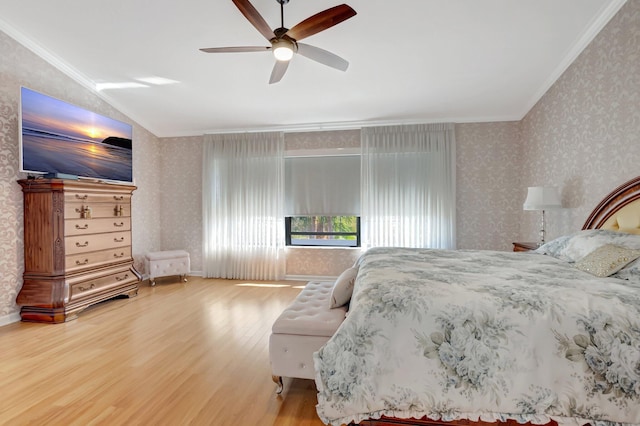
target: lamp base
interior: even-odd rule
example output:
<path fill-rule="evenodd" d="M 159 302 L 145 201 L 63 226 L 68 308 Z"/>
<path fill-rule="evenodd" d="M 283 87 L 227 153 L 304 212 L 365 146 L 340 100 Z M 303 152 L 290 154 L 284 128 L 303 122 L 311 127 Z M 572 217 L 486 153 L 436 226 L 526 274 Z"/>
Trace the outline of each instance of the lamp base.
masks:
<path fill-rule="evenodd" d="M 543 210 L 541 210 L 541 220 L 540 239 L 539 246 L 543 245 L 545 242 L 545 211 Z"/>

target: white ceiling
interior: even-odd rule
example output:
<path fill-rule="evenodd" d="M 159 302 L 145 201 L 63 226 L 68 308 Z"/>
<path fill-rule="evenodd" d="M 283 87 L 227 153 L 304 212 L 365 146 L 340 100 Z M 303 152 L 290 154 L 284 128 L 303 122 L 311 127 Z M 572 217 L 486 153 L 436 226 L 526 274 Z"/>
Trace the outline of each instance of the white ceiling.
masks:
<path fill-rule="evenodd" d="M 229 0 L 111 0 L 105 3 L 83 0 L 0 0 L 0 28 L 91 89 L 102 83 L 140 83 L 142 78 L 159 77 L 177 81 L 173 84 L 99 91 L 100 96 L 156 135 L 162 137 L 245 130 L 347 128 L 359 125 L 443 121 L 462 122 L 520 120 L 627 0 L 343 0 L 359 13 L 350 19 L 303 41 L 330 51 L 350 61 L 350 68 L 344 73 L 296 55 L 281 83 L 267 84 L 274 61 L 271 52 L 205 54 L 198 48 L 252 45 L 269 45 Z M 289 27 L 322 10 L 340 4 L 341 0 L 293 0 L 285 6 L 285 26 Z M 252 0 L 253 5 L 273 28 L 280 27 L 279 4 L 274 0 Z"/>

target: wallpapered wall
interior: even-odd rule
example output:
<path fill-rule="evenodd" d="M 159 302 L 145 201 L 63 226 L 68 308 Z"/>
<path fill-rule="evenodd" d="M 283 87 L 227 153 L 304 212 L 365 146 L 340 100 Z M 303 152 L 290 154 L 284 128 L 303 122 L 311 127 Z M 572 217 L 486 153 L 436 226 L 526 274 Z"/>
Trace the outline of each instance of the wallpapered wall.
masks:
<path fill-rule="evenodd" d="M 640 1 L 635 0 L 627 2 L 593 41 L 522 121 L 522 186 L 555 185 L 561 191 L 564 210 L 548 212 L 548 239 L 580 229 L 591 211 L 601 199 L 617 186 L 640 174 Z M 525 214 L 520 234 L 522 238 L 536 235 L 537 218 Z"/>
<path fill-rule="evenodd" d="M 136 267 L 144 271 L 142 256 L 146 251 L 160 249 L 160 188 L 158 184 L 160 175 L 160 156 L 156 149 L 157 138 L 119 112 L 93 93 L 73 80 L 5 34 L 0 31 L 0 112 L 0 206 L 0 302 L 0 324 L 16 317 L 19 310 L 14 301 L 22 283 L 23 263 L 23 217 L 22 192 L 16 180 L 26 178 L 26 174 L 19 173 L 19 129 L 18 122 L 21 85 L 116 119 L 133 124 L 133 166 L 135 183 L 138 187 L 132 199 L 133 216 L 132 220 L 133 250 Z"/>
<path fill-rule="evenodd" d="M 526 191 L 521 185 L 519 167 L 522 158 L 519 141 L 519 122 L 503 122 L 501 123 L 473 123 L 456 125 L 457 156 L 456 167 L 457 173 L 456 192 L 457 224 L 457 248 L 470 249 L 512 250 L 512 241 L 518 241 L 519 223 Z"/>
<path fill-rule="evenodd" d="M 203 136 L 198 137 L 160 138 L 161 170 L 163 170 L 160 187 L 162 188 L 161 202 L 162 222 L 160 241 L 163 250 L 186 250 L 190 255 L 191 270 L 195 273 L 201 273 L 202 269 L 202 150 Z"/>

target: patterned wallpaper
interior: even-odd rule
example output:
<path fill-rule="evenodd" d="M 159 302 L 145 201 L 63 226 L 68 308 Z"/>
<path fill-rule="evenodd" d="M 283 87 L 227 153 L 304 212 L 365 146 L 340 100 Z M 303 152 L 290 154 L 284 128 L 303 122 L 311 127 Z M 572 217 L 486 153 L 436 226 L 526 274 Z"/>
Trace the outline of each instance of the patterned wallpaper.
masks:
<path fill-rule="evenodd" d="M 95 94 L 82 86 L 5 34 L 0 31 L 0 110 L 0 203 L 3 207 L 0 213 L 0 324 L 17 318 L 19 309 L 14 302 L 22 283 L 23 263 L 23 221 L 22 192 L 16 181 L 27 176 L 19 171 L 19 147 L 18 126 L 20 86 L 24 86 L 121 121 L 132 122 L 130 120 Z M 160 200 L 158 196 L 160 189 L 160 153 L 154 148 L 158 138 L 133 122 L 133 138 L 134 182 L 138 187 L 133 196 L 133 251 L 136 267 L 144 273 L 142 256 L 145 252 L 160 249 Z"/>
<path fill-rule="evenodd" d="M 326 131 L 304 132 L 285 133 L 285 151 L 306 150 L 318 149 L 341 148 L 360 148 L 360 129 L 354 130 Z"/>
<path fill-rule="evenodd" d="M 189 252 L 192 273 L 202 274 L 202 149 L 203 137 L 183 137 L 181 138 L 160 138 L 160 152 L 162 160 L 160 168 L 163 172 L 158 188 L 162 190 L 160 207 L 162 224 L 160 235 L 162 250 L 175 250 L 180 249 Z"/>
<path fill-rule="evenodd" d="M 640 174 L 640 0 L 628 1 L 587 48 L 582 53 L 522 121 L 522 159 L 522 186 L 551 185 L 560 189 L 564 209 L 557 211 L 548 211 L 548 239 L 580 229 L 589 214 L 601 199 L 617 186 Z M 524 215 L 519 237 L 528 237 L 536 234 L 538 216 Z"/>
<path fill-rule="evenodd" d="M 457 248 L 468 249 L 512 250 L 512 242 L 517 240 L 520 216 L 526 192 L 521 186 L 519 166 L 522 158 L 519 146 L 519 122 L 503 122 L 501 123 L 473 123 L 456 125 L 456 160 L 457 180 L 456 184 L 457 230 Z"/>
<path fill-rule="evenodd" d="M 134 123 L 133 144 L 133 160 L 134 182 L 137 188 L 132 197 L 132 247 L 135 267 L 142 274 L 146 274 L 144 262 L 144 255 L 148 252 L 161 250 L 161 220 L 162 216 L 161 201 L 162 187 L 159 183 L 164 177 L 162 166 L 162 156 L 158 148 L 159 141 L 157 137 Z"/>
<path fill-rule="evenodd" d="M 472 248 L 510 250 L 512 240 L 533 240 L 537 234 L 539 215 L 521 210 L 527 186 L 554 185 L 560 188 L 565 209 L 548 213 L 548 238 L 579 229 L 594 205 L 614 187 L 639 174 L 640 143 L 640 0 L 627 3 L 521 122 L 456 124 L 457 152 L 457 204 L 458 248 Z M 134 180 L 138 188 L 133 197 L 133 249 L 137 267 L 143 272 L 142 254 L 161 249 L 186 248 L 192 255 L 192 270 L 201 271 L 201 138 L 158 138 L 134 123 Z M 131 121 L 90 91 L 84 88 L 0 31 L 0 200 L 4 208 L 0 213 L 0 323 L 19 312 L 14 301 L 20 286 L 23 269 L 22 224 L 22 195 L 16 180 L 23 177 L 18 171 L 18 123 L 19 87 L 23 85 L 123 121 Z M 358 251 L 298 249 L 287 251 L 287 274 L 336 276 L 357 258 Z M 359 130 L 290 133 L 285 136 L 288 150 L 359 146 Z"/>

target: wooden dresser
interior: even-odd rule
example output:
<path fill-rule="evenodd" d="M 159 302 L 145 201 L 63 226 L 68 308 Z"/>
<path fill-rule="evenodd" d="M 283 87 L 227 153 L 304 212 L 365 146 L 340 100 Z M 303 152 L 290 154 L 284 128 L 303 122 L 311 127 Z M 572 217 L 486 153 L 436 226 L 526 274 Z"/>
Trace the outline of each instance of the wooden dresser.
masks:
<path fill-rule="evenodd" d="M 16 300 L 21 307 L 21 317 L 23 321 L 58 323 L 75 319 L 80 311 L 91 305 L 121 295 L 136 296 L 141 275 L 133 268 L 131 224 L 131 196 L 136 186 L 57 179 L 27 179 L 19 181 L 24 194 L 24 282 Z"/>

